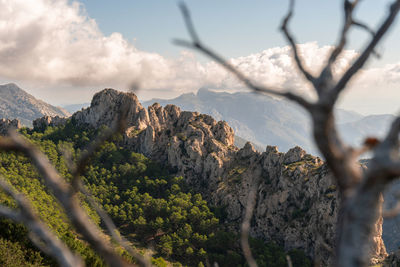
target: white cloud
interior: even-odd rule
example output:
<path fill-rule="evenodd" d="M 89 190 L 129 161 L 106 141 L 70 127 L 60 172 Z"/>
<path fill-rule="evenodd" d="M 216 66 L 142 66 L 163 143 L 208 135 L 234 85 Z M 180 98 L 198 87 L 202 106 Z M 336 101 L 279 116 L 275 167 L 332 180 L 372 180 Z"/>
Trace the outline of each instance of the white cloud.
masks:
<path fill-rule="evenodd" d="M 0 0 L 0 79 L 26 84 L 32 84 L 37 88 L 60 88 L 60 96 L 66 88 L 95 88 L 112 87 L 120 89 L 126 88 L 134 81 L 140 81 L 142 88 L 146 89 L 145 97 L 150 97 L 152 91 L 163 97 L 172 96 L 186 92 L 195 91 L 201 87 L 209 87 L 224 90 L 239 90 L 244 87 L 240 82 L 214 62 L 200 63 L 192 52 L 183 51 L 178 59 L 168 59 L 158 54 L 138 50 L 119 33 L 106 36 L 100 31 L 95 21 L 87 15 L 82 5 L 77 2 L 70 3 L 66 0 Z M 295 66 L 290 48 L 286 46 L 267 49 L 261 52 L 228 60 L 244 73 L 259 83 L 280 88 L 293 88 L 303 93 L 309 94 L 309 86 Z M 389 91 L 398 96 L 398 86 L 400 79 L 400 63 L 384 67 L 365 70 L 359 75 L 347 101 L 360 102 L 366 91 L 371 92 L 375 97 L 380 88 L 389 87 Z M 305 60 L 305 65 L 312 73 L 318 73 L 332 46 L 319 46 L 315 41 L 299 45 L 300 53 Z M 346 50 L 335 66 L 335 74 L 343 71 L 357 54 L 354 50 Z"/>
<path fill-rule="evenodd" d="M 46 82 L 67 84 L 79 86 L 94 86 L 108 84 L 119 85 L 128 78 L 146 72 L 156 77 L 165 75 L 168 64 L 164 58 L 159 55 L 139 51 L 125 40 L 119 33 L 114 33 L 109 36 L 104 36 L 98 28 L 96 22 L 88 17 L 80 4 L 76 2 L 70 4 L 65 0 L 2 0 L 0 6 L 0 75 L 7 78 L 33 81 L 41 83 Z"/>
<path fill-rule="evenodd" d="M 351 108 L 365 114 L 382 113 L 400 113 L 400 107 L 399 103 L 400 95 L 400 63 L 388 64 L 379 68 L 372 68 L 361 70 L 360 72 L 353 80 L 350 84 L 343 98 L 343 107 L 350 109 Z"/>
<path fill-rule="evenodd" d="M 243 86 L 215 63 L 200 64 L 190 52 L 183 52 L 180 58 L 175 60 L 169 60 L 156 53 L 148 53 L 137 49 L 123 38 L 122 34 L 114 33 L 109 36 L 104 36 L 93 19 L 88 16 L 82 6 L 76 2 L 70 4 L 65 0 L 2 0 L 0 5 L 0 75 L 4 78 L 54 84 L 80 86 L 126 86 L 135 79 L 140 78 L 144 88 L 165 89 L 180 91 L 195 90 L 202 86 L 209 86 L 217 88 L 237 88 Z M 249 56 L 231 59 L 231 63 L 237 66 L 245 73 L 262 83 L 283 87 L 295 85 L 299 87 L 303 85 L 302 79 L 294 69 L 288 47 L 269 49 Z M 313 69 L 320 64 L 320 59 L 331 47 L 320 47 L 315 43 L 309 43 L 300 46 L 309 67 Z"/>
<path fill-rule="evenodd" d="M 291 49 L 288 45 L 284 47 L 278 47 L 267 49 L 259 53 L 249 55 L 249 56 L 231 59 L 230 62 L 250 78 L 262 84 L 279 88 L 295 90 L 305 93 L 309 93 L 309 86 L 305 81 L 303 77 L 299 72 L 293 58 Z M 318 75 L 327 57 L 333 46 L 324 46 L 320 47 L 316 42 L 311 42 L 298 45 L 299 54 L 304 60 L 305 67 L 313 74 Z M 352 50 L 346 50 L 336 63 L 334 67 L 334 74 L 342 73 L 347 68 L 349 63 L 358 54 Z M 237 80 L 225 72 L 218 74 L 224 76 L 217 85 L 222 88 L 233 88 L 243 86 Z"/>

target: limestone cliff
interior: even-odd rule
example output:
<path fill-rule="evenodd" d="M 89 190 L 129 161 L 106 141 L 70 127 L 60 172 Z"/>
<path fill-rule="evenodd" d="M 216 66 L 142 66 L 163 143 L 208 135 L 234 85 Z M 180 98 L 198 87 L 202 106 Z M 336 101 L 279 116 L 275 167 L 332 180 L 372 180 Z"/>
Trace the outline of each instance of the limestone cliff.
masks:
<path fill-rule="evenodd" d="M 338 207 L 338 192 L 323 161 L 308 154 L 298 146 L 285 153 L 280 153 L 276 147 L 269 146 L 264 153 L 256 152 L 251 144 L 247 143 L 241 150 L 234 146 L 234 132 L 226 122 L 215 120 L 210 116 L 192 112 L 186 112 L 173 105 L 168 105 L 164 108 L 156 103 L 146 109 L 142 107 L 135 94 L 118 92 L 112 89 L 105 89 L 95 95 L 89 108 L 76 113 L 72 117 L 76 122 L 94 127 L 106 125 L 111 127 L 117 118 L 120 105 L 125 102 L 130 104 L 128 127 L 124 140 L 126 146 L 151 158 L 172 167 L 186 178 L 187 182 L 204 195 L 212 204 L 224 207 L 226 214 L 226 225 L 237 229 L 242 219 L 251 184 L 257 183 L 257 201 L 252 228 L 252 235 L 266 239 L 277 241 L 287 249 L 297 248 L 302 249 L 310 256 L 327 266 L 333 262 L 331 251 L 334 241 L 335 225 Z M 382 240 L 382 219 L 376 223 L 376 233 L 372 250 L 373 262 L 387 255 Z"/>

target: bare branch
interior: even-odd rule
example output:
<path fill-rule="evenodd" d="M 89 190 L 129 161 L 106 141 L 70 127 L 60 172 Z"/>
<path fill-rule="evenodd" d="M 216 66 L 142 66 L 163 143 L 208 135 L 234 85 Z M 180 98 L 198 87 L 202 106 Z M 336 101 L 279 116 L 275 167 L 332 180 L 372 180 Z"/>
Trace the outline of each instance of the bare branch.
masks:
<path fill-rule="evenodd" d="M 200 52 L 214 60 L 221 65 L 226 69 L 233 74 L 249 88 L 258 93 L 265 93 L 283 97 L 295 102 L 302 106 L 308 110 L 311 108 L 311 103 L 301 96 L 291 92 L 276 88 L 271 88 L 259 85 L 254 82 L 225 59 L 221 56 L 212 50 L 203 45 L 198 36 L 193 25 L 189 10 L 187 8 L 184 3 L 181 3 L 180 6 L 186 26 L 192 41 L 190 42 L 183 40 L 174 40 L 175 44 L 200 51 Z"/>
<path fill-rule="evenodd" d="M 344 21 L 340 36 L 338 43 L 332 51 L 330 55 L 326 65 L 321 72 L 319 76 L 317 85 L 316 90 L 320 95 L 329 86 L 333 79 L 332 72 L 332 65 L 336 60 L 343 50 L 347 42 L 347 34 L 349 30 L 353 23 L 353 19 L 352 17 L 354 9 L 358 3 L 358 0 L 351 2 L 347 0 L 344 0 L 343 6 L 344 12 Z"/>
<path fill-rule="evenodd" d="M 31 232 L 31 239 L 37 247 L 47 254 L 55 258 L 60 265 L 60 266 L 71 267 L 78 267 L 85 266 L 81 258 L 81 257 L 71 252 L 69 248 L 55 236 L 47 226 L 43 223 L 41 221 L 34 212 L 29 201 L 21 194 L 16 192 L 6 181 L 3 177 L 0 177 L 0 187 L 16 201 L 19 206 L 21 211 L 17 212 L 3 206 L 0 206 L 0 215 L 8 218 L 14 221 L 23 223 Z M 46 249 L 42 250 L 44 246 Z"/>
<path fill-rule="evenodd" d="M 108 265 L 112 267 L 131 266 L 116 253 L 110 243 L 101 236 L 103 236 L 100 229 L 93 223 L 87 214 L 83 209 L 74 191 L 59 174 L 54 167 L 48 160 L 46 156 L 37 148 L 16 133 L 12 133 L 10 137 L 6 138 L 0 138 L 0 149 L 10 151 L 10 150 L 22 152 L 29 157 L 43 179 L 46 185 L 52 190 L 54 195 L 63 207 L 72 223 L 76 229 L 92 246 L 96 250 L 98 254 L 102 256 Z"/>
<path fill-rule="evenodd" d="M 353 25 L 358 27 L 364 30 L 370 34 L 372 38 L 374 38 L 376 34 L 374 30 L 373 30 L 367 25 L 361 22 L 355 21 L 353 19 Z M 378 58 L 382 57 L 381 56 L 374 48 L 371 53 Z"/>
<path fill-rule="evenodd" d="M 340 38 L 339 42 L 335 47 L 335 48 L 331 53 L 329 57 L 328 63 L 325 69 L 329 69 L 331 68 L 331 64 L 336 61 L 337 58 L 343 50 L 343 49 L 347 42 L 347 35 L 348 31 L 352 25 L 353 23 L 353 19 L 352 17 L 354 9 L 358 3 L 358 1 L 351 2 L 347 0 L 345 0 L 343 6 L 345 19 L 344 17 L 344 22 L 340 36 Z"/>
<path fill-rule="evenodd" d="M 147 267 L 152 266 L 150 260 L 139 253 L 134 249 L 131 245 L 120 233 L 112 220 L 109 216 L 101 207 L 95 200 L 93 196 L 82 186 L 80 190 L 87 198 L 92 206 L 94 208 L 105 224 L 107 229 L 111 235 L 114 239 L 120 245 L 142 265 Z"/>
<path fill-rule="evenodd" d="M 374 158 L 374 162 L 379 162 L 377 164 L 388 177 L 386 177 L 390 179 L 397 178 L 400 174 L 400 160 L 399 149 L 400 143 L 399 139 L 400 127 L 400 115 L 392 122 L 391 127 L 386 137 L 380 145 L 376 149 Z"/>
<path fill-rule="evenodd" d="M 400 1 L 396 0 L 391 4 L 388 16 L 386 18 L 372 39 L 364 50 L 354 63 L 350 67 L 344 74 L 336 85 L 333 90 L 330 98 L 335 101 L 346 86 L 350 80 L 364 65 L 369 58 L 371 54 L 373 54 L 376 47 L 379 42 L 393 23 L 400 9 Z"/>
<path fill-rule="evenodd" d="M 349 157 L 348 155 L 349 160 L 357 161 L 359 157 L 368 152 L 372 150 L 374 146 L 370 144 L 366 143 L 365 143 L 360 147 L 358 148 L 350 147 L 346 150 L 348 150 Z"/>
<path fill-rule="evenodd" d="M 374 152 L 374 156 L 371 162 L 370 167 L 368 171 L 367 178 L 369 183 L 373 184 L 375 181 L 375 179 L 385 179 L 386 182 L 390 182 L 391 180 L 400 176 L 400 162 L 399 147 L 400 117 L 397 117 L 392 123 L 391 127 L 387 135 L 379 145 L 375 148 Z"/>
<path fill-rule="evenodd" d="M 256 267 L 258 266 L 252 254 L 250 246 L 248 240 L 249 238 L 250 222 L 253 215 L 254 208 L 256 203 L 256 191 L 258 186 L 258 182 L 254 182 L 251 187 L 248 197 L 246 206 L 245 215 L 242 223 L 241 230 L 241 244 L 244 256 L 245 256 L 247 262 L 250 267 Z"/>
<path fill-rule="evenodd" d="M 384 188 L 388 181 L 400 175 L 400 168 L 398 136 L 400 129 L 400 121 L 394 123 L 387 137 L 383 142 L 367 143 L 360 149 L 355 149 L 344 144 L 340 138 L 335 125 L 333 110 L 339 95 L 353 76 L 363 67 L 371 54 L 375 54 L 376 46 L 391 26 L 400 9 L 400 0 L 393 0 L 391 7 L 387 16 L 376 32 L 362 22 L 353 19 L 353 12 L 360 0 L 344 0 L 344 21 L 338 43 L 329 56 L 327 65 L 323 69 L 318 78 L 313 77 L 304 67 L 303 62 L 297 49 L 296 42 L 288 30 L 288 24 L 293 15 L 294 0 L 290 0 L 289 10 L 282 23 L 282 31 L 293 49 L 294 59 L 298 67 L 307 80 L 311 82 L 318 93 L 319 99 L 317 103 L 310 103 L 298 95 L 291 96 L 286 93 L 274 88 L 265 88 L 257 85 L 223 58 L 202 44 L 194 29 L 187 7 L 181 8 L 192 42 L 177 40 L 177 44 L 198 50 L 216 61 L 232 73 L 247 86 L 255 92 L 264 92 L 288 98 L 298 103 L 307 109 L 312 116 L 314 129 L 314 138 L 328 165 L 333 173 L 340 189 L 341 200 L 339 209 L 337 233 L 336 254 L 338 266 L 366 266 L 369 254 L 368 248 L 374 229 L 374 224 L 381 218 L 382 194 Z M 332 66 L 337 60 L 346 45 L 348 32 L 352 26 L 366 30 L 372 37 L 363 51 L 337 82 L 333 81 Z M 357 163 L 358 156 L 366 151 L 374 148 L 375 156 L 368 171 L 364 174 Z M 251 215 L 248 211 L 253 209 L 247 208 L 242 228 L 242 246 L 244 251 L 250 252 L 250 248 L 246 242 Z M 249 265 L 255 264 L 254 259 L 249 258 Z"/>
<path fill-rule="evenodd" d="M 290 255 L 286 255 L 287 265 L 289 267 L 293 267 L 292 261 Z"/>
<path fill-rule="evenodd" d="M 385 210 L 383 211 L 382 216 L 386 219 L 393 218 L 399 215 L 400 213 L 400 201 L 398 201 L 395 206 L 395 207 L 391 208 L 393 209 Z"/>
<path fill-rule="evenodd" d="M 303 65 L 303 61 L 300 57 L 299 53 L 297 49 L 296 42 L 291 34 L 288 29 L 288 24 L 293 15 L 295 1 L 294 0 L 290 0 L 289 9 L 287 14 L 284 18 L 282 22 L 281 29 L 283 32 L 287 40 L 291 46 L 293 51 L 295 61 L 297 66 L 301 72 L 307 80 L 314 84 L 316 80 L 314 76 L 309 73 L 304 67 Z"/>
<path fill-rule="evenodd" d="M 182 2 L 178 4 L 186 24 L 188 32 L 194 44 L 199 43 L 200 43 L 200 40 L 195 30 L 191 17 L 190 12 L 185 3 L 183 2 Z"/>
<path fill-rule="evenodd" d="M 399 143 L 400 122 L 400 116 L 399 116 L 392 122 L 391 127 L 384 141 L 386 143 L 391 146 L 392 150 L 394 149 L 398 149 Z"/>
<path fill-rule="evenodd" d="M 356 21 L 353 20 L 352 25 L 353 23 L 353 25 L 365 30 L 366 31 L 373 37 L 376 35 L 374 30 L 373 30 L 367 25 L 363 23 Z"/>
<path fill-rule="evenodd" d="M 21 222 L 22 220 L 22 214 L 21 216 L 20 212 L 15 211 L 5 206 L 1 205 L 0 206 L 0 215 L 1 217 L 5 217 L 12 220 L 16 222 Z"/>

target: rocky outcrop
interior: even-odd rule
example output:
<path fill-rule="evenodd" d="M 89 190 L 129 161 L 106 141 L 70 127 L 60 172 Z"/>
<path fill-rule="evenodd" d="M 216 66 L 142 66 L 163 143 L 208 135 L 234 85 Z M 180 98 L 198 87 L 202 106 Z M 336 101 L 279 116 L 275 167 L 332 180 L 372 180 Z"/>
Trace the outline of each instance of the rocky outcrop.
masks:
<path fill-rule="evenodd" d="M 1 119 L 0 120 L 0 135 L 7 135 L 10 130 L 14 130 L 19 129 L 21 128 L 21 124 L 19 120 L 16 119 L 12 120 L 3 118 Z"/>
<path fill-rule="evenodd" d="M 241 150 L 234 146 L 234 132 L 226 122 L 215 120 L 210 116 L 193 112 L 182 111 L 176 106 L 168 105 L 164 108 L 156 103 L 146 109 L 142 107 L 135 95 L 130 93 L 123 93 L 110 89 L 105 89 L 95 95 L 90 107 L 74 114 L 72 118 L 78 123 L 96 127 L 103 125 L 111 127 L 118 118 L 121 105 L 128 103 L 130 107 L 128 125 L 124 139 L 125 145 L 133 150 L 144 154 L 155 160 L 168 165 L 184 176 L 187 182 L 200 192 L 213 204 L 224 208 L 226 212 L 225 222 L 232 227 L 237 229 L 242 219 L 251 186 L 257 184 L 257 201 L 252 224 L 251 235 L 278 242 L 287 249 L 299 248 L 303 250 L 310 256 L 326 265 L 332 264 L 332 251 L 338 207 L 338 193 L 324 162 L 318 158 L 308 154 L 298 146 L 285 153 L 280 153 L 276 147 L 268 146 L 264 152 L 260 153 L 248 142 Z M 376 224 L 373 252 L 373 262 L 387 255 L 382 240 L 382 220 Z"/>
<path fill-rule="evenodd" d="M 42 117 L 33 121 L 33 128 L 39 130 L 44 129 L 49 126 L 56 127 L 63 125 L 67 122 L 67 118 L 57 116 L 53 117 L 49 116 L 46 116 Z"/>

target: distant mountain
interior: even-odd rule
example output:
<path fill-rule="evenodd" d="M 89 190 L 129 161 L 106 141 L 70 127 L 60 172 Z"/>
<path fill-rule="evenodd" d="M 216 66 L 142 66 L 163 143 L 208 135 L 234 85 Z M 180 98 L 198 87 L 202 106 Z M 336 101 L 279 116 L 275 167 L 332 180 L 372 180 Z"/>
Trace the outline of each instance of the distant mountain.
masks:
<path fill-rule="evenodd" d="M 11 84 L 0 85 L 0 118 L 15 119 L 19 119 L 23 125 L 27 126 L 31 126 L 33 120 L 44 116 L 44 115 L 65 117 L 70 115 L 69 112 L 61 108 L 53 106 L 42 101 L 37 99 L 20 88 L 16 84 L 10 83 Z"/>
<path fill-rule="evenodd" d="M 182 95 L 173 99 L 153 99 L 143 103 L 147 106 L 157 102 L 164 106 L 167 104 L 174 104 L 182 108 L 182 110 L 196 111 L 208 114 L 219 120 L 226 120 L 234 130 L 236 135 L 257 145 L 263 147 L 267 145 L 274 145 L 278 146 L 280 151 L 285 151 L 297 145 L 302 147 L 311 153 L 317 154 L 317 150 L 312 141 L 309 116 L 304 110 L 295 104 L 284 100 L 280 100 L 269 96 L 262 96 L 251 93 L 245 93 L 241 92 L 232 94 L 224 92 L 216 92 L 205 89 L 200 89 L 197 94 L 190 93 Z M 341 133 L 344 135 L 344 139 L 352 144 L 359 143 L 365 134 L 371 134 L 385 132 L 392 115 L 372 116 L 365 117 L 362 115 L 352 111 L 337 109 L 336 115 Z"/>
<path fill-rule="evenodd" d="M 395 116 L 390 114 L 385 114 L 383 115 L 372 115 L 364 117 L 356 121 L 344 123 L 339 125 L 339 129 L 342 134 L 345 141 L 351 143 L 356 143 L 358 144 L 362 142 L 364 136 L 371 136 L 382 137 L 387 131 L 392 121 L 394 120 Z"/>
<path fill-rule="evenodd" d="M 236 135 L 235 136 L 234 145 L 239 148 L 243 148 L 246 144 L 249 141 L 247 140 L 242 138 Z M 253 142 L 252 142 L 255 149 L 256 150 L 260 152 L 262 152 L 266 149 L 264 147 L 258 144 L 256 144 Z"/>
<path fill-rule="evenodd" d="M 82 110 L 82 108 L 86 108 L 90 106 L 90 103 L 80 103 L 82 104 L 77 104 L 65 105 L 61 107 L 66 110 L 70 113 L 72 114 L 78 111 Z"/>

